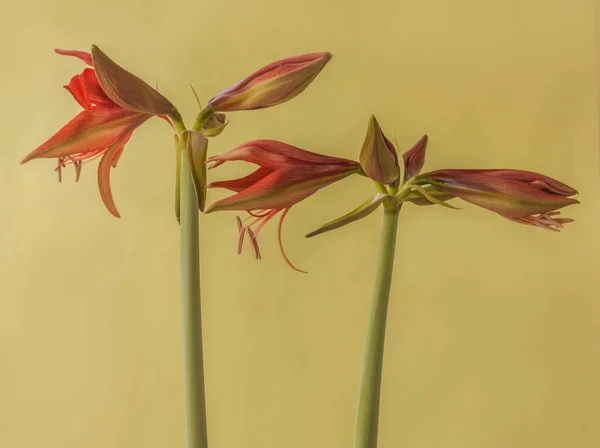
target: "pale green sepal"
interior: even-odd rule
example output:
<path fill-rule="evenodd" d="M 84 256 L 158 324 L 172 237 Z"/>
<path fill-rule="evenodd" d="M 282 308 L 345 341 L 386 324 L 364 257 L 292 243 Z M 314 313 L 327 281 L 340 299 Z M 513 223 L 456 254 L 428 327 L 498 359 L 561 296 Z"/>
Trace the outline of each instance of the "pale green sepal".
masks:
<path fill-rule="evenodd" d="M 318 229 L 306 235 L 307 238 L 309 238 L 344 226 L 367 216 L 377 209 L 382 202 L 387 198 L 391 197 L 391 195 L 379 193 L 372 198 L 366 201 L 358 207 L 347 214 L 322 226 Z"/>

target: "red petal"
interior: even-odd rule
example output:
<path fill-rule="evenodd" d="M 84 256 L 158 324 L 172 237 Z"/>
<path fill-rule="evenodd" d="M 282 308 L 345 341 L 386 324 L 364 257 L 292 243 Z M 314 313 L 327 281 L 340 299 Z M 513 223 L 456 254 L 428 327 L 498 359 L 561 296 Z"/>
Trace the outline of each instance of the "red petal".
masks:
<path fill-rule="evenodd" d="M 86 95 L 92 104 L 102 107 L 118 107 L 106 94 L 103 90 L 93 69 L 85 69 L 81 75 L 82 77 L 82 83 L 85 89 Z"/>
<path fill-rule="evenodd" d="M 421 170 L 424 164 L 425 160 L 426 147 L 428 140 L 428 136 L 424 135 L 412 148 L 403 154 L 403 159 L 405 167 L 405 181 L 417 175 Z"/>
<path fill-rule="evenodd" d="M 232 191 L 239 192 L 251 186 L 259 181 L 267 175 L 274 171 L 265 167 L 260 167 L 259 169 L 249 175 L 239 179 L 226 181 L 218 181 L 212 182 L 207 186 L 210 188 L 224 188 L 228 189 Z"/>
<path fill-rule="evenodd" d="M 254 140 L 225 153 L 210 158 L 209 161 L 220 162 L 240 160 L 275 169 L 286 166 L 309 165 L 331 165 L 335 164 L 347 166 L 358 167 L 359 163 L 346 159 L 328 156 L 311 152 L 274 140 Z"/>
<path fill-rule="evenodd" d="M 112 167 L 120 155 L 126 142 L 130 139 L 131 133 L 129 133 L 121 136 L 120 140 L 108 148 L 101 160 L 98 167 L 98 184 L 102 200 L 110 213 L 119 218 L 120 215 L 114 203 L 110 183 L 110 172 Z"/>
<path fill-rule="evenodd" d="M 72 56 L 76 57 L 80 59 L 88 65 L 91 66 L 93 65 L 92 62 L 91 54 L 87 52 L 74 50 L 67 50 L 55 49 L 55 52 L 62 55 Z"/>
<path fill-rule="evenodd" d="M 86 110 L 91 110 L 92 105 L 87 96 L 83 84 L 82 79 L 82 75 L 77 75 L 72 77 L 68 85 L 64 86 L 72 95 L 77 102 Z"/>
<path fill-rule="evenodd" d="M 344 167 L 334 166 L 298 166 L 279 169 L 269 174 L 248 188 L 227 198 L 217 201 L 209 206 L 205 213 L 220 210 L 245 210 L 268 209 L 280 209 L 287 208 L 313 194 L 320 189 L 353 173 L 354 172 Z"/>
<path fill-rule="evenodd" d="M 152 116 L 151 115 L 138 113 L 118 108 L 102 109 L 84 110 L 62 128 L 52 137 L 24 158 L 23 163 L 35 158 L 50 158 L 70 155 L 91 153 L 100 151 L 118 142 L 122 135 L 131 132 Z"/>

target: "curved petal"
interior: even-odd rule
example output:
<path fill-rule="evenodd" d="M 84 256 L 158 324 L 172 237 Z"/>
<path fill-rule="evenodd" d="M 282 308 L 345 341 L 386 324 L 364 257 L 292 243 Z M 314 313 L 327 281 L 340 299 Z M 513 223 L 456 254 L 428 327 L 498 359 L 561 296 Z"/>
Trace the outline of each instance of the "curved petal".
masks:
<path fill-rule="evenodd" d="M 92 153 L 106 148 L 118 142 L 123 134 L 131 132 L 153 115 L 134 112 L 119 108 L 103 109 L 84 110 L 62 128 L 52 137 L 25 157 L 21 163 L 27 162 L 35 158 L 52 158 L 84 153 Z"/>
<path fill-rule="evenodd" d="M 72 50 L 67 50 L 55 49 L 55 52 L 62 55 L 72 56 L 76 57 L 80 59 L 87 64 L 87 65 L 92 66 L 92 58 L 90 53 L 82 51 Z"/>
<path fill-rule="evenodd" d="M 255 184 L 262 179 L 267 175 L 273 172 L 273 170 L 264 167 L 260 167 L 259 169 L 248 175 L 242 178 L 237 179 L 233 180 L 223 181 L 216 181 L 212 182 L 207 186 L 210 188 L 225 188 L 235 192 L 239 192 L 248 188 Z"/>
<path fill-rule="evenodd" d="M 216 162 L 235 161 L 240 160 L 275 169 L 287 166 L 308 165 L 333 165 L 335 164 L 349 166 L 358 168 L 359 164 L 351 160 L 323 155 L 304 150 L 285 143 L 273 140 L 264 139 L 248 142 L 228 152 L 209 158 L 209 162 Z"/>
<path fill-rule="evenodd" d="M 221 200 L 217 201 L 207 208 L 206 213 L 225 210 L 283 209 L 287 208 L 313 194 L 320 189 L 330 184 L 346 177 L 355 172 L 344 167 L 332 166 L 298 166 L 296 167 L 288 167 L 272 172 L 248 188 L 236 194 Z"/>
<path fill-rule="evenodd" d="M 81 75 L 77 75 L 72 77 L 68 85 L 63 87 L 70 92 L 73 97 L 80 105 L 83 109 L 87 110 L 91 110 L 92 105 L 87 96 L 85 92 L 85 87 L 83 86 L 82 77 Z"/>
<path fill-rule="evenodd" d="M 110 183 L 110 173 L 111 169 L 122 152 L 124 146 L 131 136 L 131 133 L 127 133 L 120 136 L 120 139 L 114 144 L 110 146 L 103 156 L 98 167 L 98 184 L 102 200 L 111 214 L 120 219 L 120 215 L 114 203 Z"/>
<path fill-rule="evenodd" d="M 100 85 L 93 69 L 87 68 L 80 74 L 73 77 L 70 82 L 65 88 L 69 91 L 78 103 L 86 110 L 91 110 L 94 106 L 106 108 L 115 107 L 120 107 L 108 98 L 105 94 Z"/>

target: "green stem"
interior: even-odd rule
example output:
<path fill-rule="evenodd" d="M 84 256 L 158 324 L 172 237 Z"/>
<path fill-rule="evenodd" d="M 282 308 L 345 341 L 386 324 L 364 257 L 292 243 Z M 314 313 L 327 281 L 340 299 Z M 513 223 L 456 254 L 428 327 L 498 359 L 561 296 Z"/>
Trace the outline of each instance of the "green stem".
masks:
<path fill-rule="evenodd" d="M 401 208 L 390 200 L 385 202 L 383 224 L 380 243 L 378 264 L 376 272 L 372 300 L 369 313 L 361 374 L 358 405 L 356 423 L 354 448 L 376 448 L 377 441 L 380 395 L 387 312 L 393 268 L 399 212 Z"/>
<path fill-rule="evenodd" d="M 207 432 L 203 356 L 200 289 L 199 240 L 198 215 L 198 204 L 187 156 L 187 142 L 188 134 L 178 113 L 171 117 L 180 135 L 181 166 L 180 177 L 180 255 L 181 299 L 184 366 L 184 405 L 186 440 L 186 448 L 208 448 Z"/>

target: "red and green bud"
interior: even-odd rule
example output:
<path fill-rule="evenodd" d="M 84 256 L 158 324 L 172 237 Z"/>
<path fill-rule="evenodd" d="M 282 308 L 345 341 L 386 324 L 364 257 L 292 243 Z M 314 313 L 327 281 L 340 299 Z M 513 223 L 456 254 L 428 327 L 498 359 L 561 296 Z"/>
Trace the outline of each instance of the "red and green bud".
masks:
<path fill-rule="evenodd" d="M 78 181 L 82 165 L 85 161 L 101 157 L 98 169 L 98 182 L 102 200 L 110 212 L 116 217 L 120 217 L 113 200 L 110 185 L 110 170 L 116 166 L 125 145 L 134 131 L 148 119 L 166 112 L 173 109 L 172 104 L 143 81 L 119 67 L 95 46 L 92 48 L 93 56 L 88 52 L 56 50 L 57 53 L 76 57 L 92 67 L 84 69 L 82 73 L 73 77 L 65 87 L 84 110 L 59 130 L 56 134 L 25 157 L 21 164 L 37 158 L 58 158 L 57 172 L 61 181 L 61 169 L 70 163 L 75 166 Z"/>
<path fill-rule="evenodd" d="M 288 58 L 274 62 L 264 67 L 240 82 L 219 93 L 208 102 L 207 109 L 222 112 L 259 109 L 278 105 L 295 97 L 305 90 L 308 85 L 312 82 L 332 57 L 331 52 L 307 54 Z"/>
<path fill-rule="evenodd" d="M 481 207 L 497 213 L 506 218 L 517 222 L 541 227 L 557 231 L 565 224 L 574 220 L 566 218 L 556 218 L 557 210 L 570 205 L 580 203 L 576 199 L 569 197 L 578 193 L 575 189 L 554 179 L 534 172 L 503 169 L 505 170 L 440 170 L 423 174 L 417 177 L 418 184 L 429 184 L 442 193 L 449 194 Z"/>
<path fill-rule="evenodd" d="M 359 163 L 350 160 L 322 155 L 304 150 L 281 142 L 270 140 L 256 140 L 240 146 L 226 153 L 209 158 L 208 162 L 213 164 L 211 169 L 229 161 L 243 161 L 255 164 L 259 167 L 256 171 L 240 179 L 212 182 L 207 186 L 225 188 L 237 193 L 215 202 L 207 208 L 206 213 L 229 210 L 246 211 L 250 215 L 240 225 L 239 246 L 247 232 L 256 257 L 260 258 L 257 240 L 258 234 L 265 224 L 282 211 L 278 229 L 280 247 L 285 260 L 293 268 L 297 270 L 288 259 L 281 246 L 281 225 L 286 214 L 292 206 L 328 185 L 360 171 Z"/>
<path fill-rule="evenodd" d="M 371 116 L 368 127 L 359 158 L 361 166 L 366 175 L 374 181 L 389 185 L 395 182 L 400 177 L 400 170 L 398 162 L 398 156 L 396 150 L 392 144 L 384 135 L 375 117 Z"/>
<path fill-rule="evenodd" d="M 428 136 L 424 135 L 412 148 L 403 154 L 404 172 L 404 181 L 410 180 L 410 179 L 419 174 L 425 162 L 426 148 L 428 140 Z"/>

